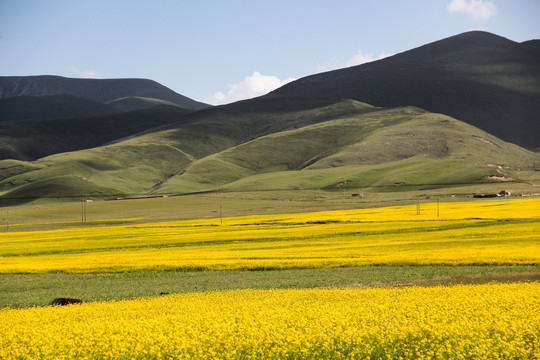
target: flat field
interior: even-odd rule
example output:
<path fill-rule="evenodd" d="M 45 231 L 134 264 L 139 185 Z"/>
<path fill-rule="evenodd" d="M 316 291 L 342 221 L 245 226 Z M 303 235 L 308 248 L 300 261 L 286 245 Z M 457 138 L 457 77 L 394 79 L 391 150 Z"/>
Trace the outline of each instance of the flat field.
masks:
<path fill-rule="evenodd" d="M 535 359 L 540 355 L 540 286 L 537 282 L 512 284 L 465 285 L 448 287 L 377 288 L 361 289 L 238 290 L 181 294 L 130 301 L 107 302 L 57 307 L 0 310 L 0 359 L 56 359 L 61 358 L 94 359 L 461 359 Z"/>
<path fill-rule="evenodd" d="M 273 214 L 156 222 L 106 220 L 89 224 L 58 226 L 53 230 L 5 231 L 0 237 L 0 341 L 0 358 L 12 359 L 25 358 L 129 358 L 152 359 L 164 358 L 239 359 L 255 358 L 336 359 L 365 358 L 430 358 L 527 359 L 540 357 L 540 296 L 540 199 L 521 200 L 486 200 L 471 202 L 437 202 L 379 208 Z M 60 296 L 82 298 L 86 304 L 63 307 L 25 307 L 45 304 Z M 151 298 L 162 291 L 172 295 Z"/>
<path fill-rule="evenodd" d="M 0 241 L 0 273 L 47 273 L 58 272 L 75 273 L 145 271 L 268 270 L 277 269 L 343 267 L 377 265 L 538 265 L 540 261 L 540 200 L 517 201 L 493 201 L 413 205 L 393 207 L 294 214 L 268 215 L 183 221 L 54 230 L 4 233 Z"/>

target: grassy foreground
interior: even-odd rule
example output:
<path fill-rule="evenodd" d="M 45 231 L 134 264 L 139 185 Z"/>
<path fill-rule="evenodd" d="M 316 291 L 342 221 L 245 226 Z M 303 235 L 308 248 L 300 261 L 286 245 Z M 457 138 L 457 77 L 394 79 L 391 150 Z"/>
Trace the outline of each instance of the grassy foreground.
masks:
<path fill-rule="evenodd" d="M 131 299 L 155 296 L 163 292 L 172 293 L 185 293 L 221 290 L 249 289 L 332 288 L 428 286 L 458 284 L 473 284 L 493 282 L 517 282 L 540 281 L 540 266 L 373 266 L 342 268 L 300 269 L 265 271 L 221 271 L 199 272 L 140 272 L 85 274 L 65 274 L 59 273 L 37 274 L 0 274 L 0 308 L 5 307 L 17 308 L 49 305 L 54 298 L 61 297 L 77 298 L 86 302 Z"/>

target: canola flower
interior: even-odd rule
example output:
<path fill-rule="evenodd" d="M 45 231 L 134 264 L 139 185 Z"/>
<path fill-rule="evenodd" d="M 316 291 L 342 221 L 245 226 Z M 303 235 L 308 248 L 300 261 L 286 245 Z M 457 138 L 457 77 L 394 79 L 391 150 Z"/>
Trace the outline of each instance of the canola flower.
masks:
<path fill-rule="evenodd" d="M 443 218 L 436 218 L 435 204 L 423 204 L 424 214 L 417 215 L 416 205 L 410 206 L 297 214 L 227 218 L 224 225 L 217 226 L 214 219 L 158 223 L 135 226 L 120 226 L 44 231 L 4 233 L 0 238 L 0 273 L 33 272 L 87 272 L 153 270 L 218 270 L 251 269 L 313 268 L 345 266 L 413 264 L 417 265 L 540 264 L 540 200 L 530 200 L 443 204 Z"/>
<path fill-rule="evenodd" d="M 19 309 L 0 309 L 0 359 L 17 359 L 534 359 L 540 357 L 540 283 L 493 284 L 398 288 L 272 290 L 242 290 L 181 294 L 155 298 L 54 307 Z"/>

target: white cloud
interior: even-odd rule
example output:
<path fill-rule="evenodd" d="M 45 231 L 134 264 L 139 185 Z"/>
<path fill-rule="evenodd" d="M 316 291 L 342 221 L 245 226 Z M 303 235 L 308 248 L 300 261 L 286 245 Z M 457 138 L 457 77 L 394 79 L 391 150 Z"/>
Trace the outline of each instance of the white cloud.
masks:
<path fill-rule="evenodd" d="M 363 54 L 360 50 L 357 54 L 345 62 L 345 67 L 355 66 L 358 65 L 378 60 L 380 60 L 389 56 L 391 56 L 391 54 L 381 53 L 378 57 L 374 57 L 373 53 Z"/>
<path fill-rule="evenodd" d="M 80 70 L 76 67 L 72 65 L 69 69 L 72 73 L 79 77 L 84 78 L 97 79 L 102 77 L 102 74 L 98 72 L 95 70 Z"/>
<path fill-rule="evenodd" d="M 467 15 L 471 18 L 476 21 L 483 20 L 487 20 L 493 16 L 497 14 L 497 9 L 495 5 L 492 1 L 486 0 L 452 0 L 452 2 L 447 5 L 447 10 L 451 13 L 463 13 Z"/>
<path fill-rule="evenodd" d="M 392 55 L 393 54 L 382 53 L 376 57 L 371 53 L 364 54 L 361 50 L 356 55 L 346 60 L 341 60 L 336 57 L 331 58 L 325 63 L 321 65 L 317 66 L 317 71 L 320 72 L 329 71 L 341 68 L 359 65 L 370 62 L 382 59 Z"/>
<path fill-rule="evenodd" d="M 296 79 L 290 78 L 282 80 L 275 76 L 271 76 L 263 75 L 256 71 L 250 76 L 245 77 L 243 81 L 235 84 L 229 85 L 229 90 L 225 93 L 220 91 L 215 93 L 211 98 L 202 100 L 207 103 L 214 105 L 220 105 L 264 95 Z"/>
<path fill-rule="evenodd" d="M 334 56 L 335 57 L 330 58 L 328 61 L 323 64 L 317 66 L 316 69 L 317 72 L 324 72 L 334 70 L 339 68 L 344 67 L 344 64 L 341 60 Z"/>

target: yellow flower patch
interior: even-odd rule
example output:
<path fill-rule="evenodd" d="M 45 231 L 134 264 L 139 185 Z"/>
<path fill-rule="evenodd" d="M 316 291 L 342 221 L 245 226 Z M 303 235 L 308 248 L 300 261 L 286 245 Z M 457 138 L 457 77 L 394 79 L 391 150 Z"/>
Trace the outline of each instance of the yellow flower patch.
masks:
<path fill-rule="evenodd" d="M 540 283 L 475 285 L 425 288 L 420 287 L 404 288 L 271 290 L 245 290 L 179 294 L 155 298 L 54 307 L 0 310 L 0 359 L 282 359 L 286 358 L 303 359 L 530 359 L 540 357 Z"/>
<path fill-rule="evenodd" d="M 423 204 L 418 216 L 416 205 L 384 208 L 295 214 L 226 218 L 223 225 L 219 225 L 219 219 L 157 223 L 134 226 L 117 226 L 26 232 L 3 233 L 0 239 L 0 273 L 33 272 L 86 272 L 156 270 L 218 270 L 251 269 L 312 268 L 350 266 L 411 264 L 418 265 L 540 264 L 540 200 L 522 200 L 518 201 L 489 201 L 439 204 L 439 217 L 437 217 L 437 203 Z"/>

